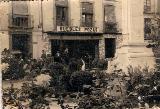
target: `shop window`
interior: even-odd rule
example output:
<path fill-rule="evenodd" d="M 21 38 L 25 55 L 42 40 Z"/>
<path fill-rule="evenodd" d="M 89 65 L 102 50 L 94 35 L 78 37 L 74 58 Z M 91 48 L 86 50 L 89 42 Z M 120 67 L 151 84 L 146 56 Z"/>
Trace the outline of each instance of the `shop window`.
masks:
<path fill-rule="evenodd" d="M 106 38 L 105 41 L 105 58 L 113 58 L 115 56 L 115 52 L 116 46 L 115 38 Z"/>
<path fill-rule="evenodd" d="M 67 25 L 68 21 L 68 15 L 67 17 L 68 12 L 67 11 L 67 7 L 59 6 L 57 6 L 56 9 L 56 22 L 58 26 L 63 26 Z"/>
<path fill-rule="evenodd" d="M 81 22 L 82 26 L 86 27 L 90 27 L 93 26 L 93 4 L 92 3 L 84 2 L 82 4 L 82 15 L 80 16 L 82 16 L 81 20 L 83 20 Z"/>
<path fill-rule="evenodd" d="M 72 58 L 75 56 L 82 57 L 86 57 L 84 56 L 90 55 L 94 60 L 94 58 L 97 53 L 96 49 L 97 49 L 99 41 L 97 40 L 62 40 L 64 41 L 60 40 L 51 40 L 51 44 L 52 54 L 54 55 L 58 52 L 56 51 L 61 51 L 63 54 L 65 49 L 67 46 L 69 53 L 69 57 Z M 61 49 L 62 48 L 64 49 Z"/>
<path fill-rule="evenodd" d="M 150 12 L 151 10 L 151 0 L 144 0 L 144 12 Z"/>

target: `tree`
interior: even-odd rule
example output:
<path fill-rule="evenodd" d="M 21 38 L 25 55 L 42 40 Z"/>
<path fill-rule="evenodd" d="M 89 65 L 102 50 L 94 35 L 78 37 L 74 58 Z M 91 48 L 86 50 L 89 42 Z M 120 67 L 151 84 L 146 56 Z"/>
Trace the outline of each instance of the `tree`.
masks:
<path fill-rule="evenodd" d="M 150 19 L 146 19 L 145 24 L 145 28 L 144 33 L 145 31 L 145 36 L 147 36 L 150 40 L 151 38 L 152 42 L 154 42 L 154 43 L 153 47 L 158 45 L 159 47 L 160 41 L 160 17 L 157 15 L 154 16 L 154 17 Z"/>

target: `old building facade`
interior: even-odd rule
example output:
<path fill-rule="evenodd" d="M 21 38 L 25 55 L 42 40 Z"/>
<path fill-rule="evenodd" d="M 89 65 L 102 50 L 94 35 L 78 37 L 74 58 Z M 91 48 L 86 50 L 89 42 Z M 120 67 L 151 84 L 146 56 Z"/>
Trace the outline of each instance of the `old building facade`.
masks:
<path fill-rule="evenodd" d="M 134 0 L 135 1 L 125 0 L 46 0 L 42 1 L 39 0 L 35 1 L 30 1 L 22 2 L 18 1 L 2 2 L 0 4 L 0 20 L 1 36 L 3 48 L 8 48 L 13 51 L 21 51 L 24 57 L 31 54 L 33 58 L 40 58 L 43 49 L 46 53 L 54 55 L 58 52 L 63 52 L 66 50 L 68 50 L 70 57 L 82 57 L 87 55 L 91 57 L 92 59 L 96 58 L 107 59 L 109 64 L 108 70 L 112 70 L 115 64 L 120 68 L 126 70 L 128 65 L 139 66 L 137 65 L 143 66 L 147 65 L 152 68 L 154 65 L 154 59 L 153 54 L 151 49 L 146 48 L 146 44 L 144 40 L 144 1 Z"/>

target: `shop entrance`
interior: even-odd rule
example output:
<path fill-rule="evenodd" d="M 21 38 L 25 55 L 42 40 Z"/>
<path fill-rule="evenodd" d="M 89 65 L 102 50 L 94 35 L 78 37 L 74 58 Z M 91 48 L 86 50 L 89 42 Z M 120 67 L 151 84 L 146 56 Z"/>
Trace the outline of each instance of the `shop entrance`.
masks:
<path fill-rule="evenodd" d="M 89 57 L 93 60 L 98 53 L 98 45 L 99 41 L 97 40 L 51 40 L 51 47 L 52 55 L 55 56 L 57 52 L 59 52 L 63 54 L 66 49 L 68 50 L 69 59 L 70 58 L 82 58 Z"/>
<path fill-rule="evenodd" d="M 106 38 L 105 41 L 105 58 L 113 58 L 115 55 L 116 43 L 115 38 Z"/>
<path fill-rule="evenodd" d="M 17 51 L 21 53 L 22 57 L 23 58 L 24 58 L 28 55 L 30 46 L 29 47 L 30 38 L 28 34 L 12 34 L 12 49 L 13 51 Z"/>

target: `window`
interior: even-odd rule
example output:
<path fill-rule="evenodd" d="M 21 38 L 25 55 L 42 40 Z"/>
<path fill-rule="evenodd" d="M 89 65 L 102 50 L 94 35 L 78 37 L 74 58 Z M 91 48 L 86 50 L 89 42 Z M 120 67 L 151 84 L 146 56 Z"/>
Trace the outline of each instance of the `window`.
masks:
<path fill-rule="evenodd" d="M 115 6 L 111 5 L 106 5 L 104 8 L 104 30 L 105 32 L 109 32 L 113 33 L 118 32 L 117 27 L 116 19 L 115 14 Z"/>
<path fill-rule="evenodd" d="M 12 19 L 12 26 L 17 27 L 28 27 L 28 22 L 29 24 L 28 19 L 29 21 L 28 17 L 29 16 L 14 16 L 13 14 Z"/>
<path fill-rule="evenodd" d="M 144 0 L 144 12 L 148 12 L 151 11 L 151 0 Z"/>
<path fill-rule="evenodd" d="M 115 11 L 115 6 L 111 5 L 107 5 L 104 7 L 105 11 L 104 9 L 105 13 L 105 22 L 116 22 Z"/>
<path fill-rule="evenodd" d="M 68 24 L 67 11 L 67 7 L 57 6 L 56 9 L 56 22 L 58 26 L 63 26 Z"/>
<path fill-rule="evenodd" d="M 81 17 L 82 23 L 81 21 L 82 26 L 88 27 L 93 26 L 93 4 L 92 3 L 84 2 L 82 4 L 82 19 Z"/>

